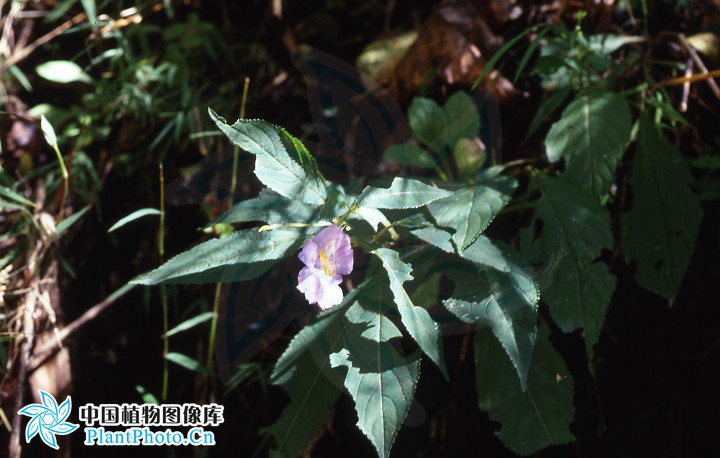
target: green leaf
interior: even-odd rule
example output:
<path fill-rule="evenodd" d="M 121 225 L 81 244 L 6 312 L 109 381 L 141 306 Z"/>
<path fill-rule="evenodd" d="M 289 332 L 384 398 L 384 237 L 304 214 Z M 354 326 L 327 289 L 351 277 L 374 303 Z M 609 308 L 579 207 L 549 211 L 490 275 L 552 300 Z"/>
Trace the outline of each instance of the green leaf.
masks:
<path fill-rule="evenodd" d="M 96 4 L 95 0 L 81 0 L 81 3 L 85 11 L 88 18 L 89 23 L 96 26 L 97 21 Z"/>
<path fill-rule="evenodd" d="M 509 272 L 517 268 L 513 263 L 508 261 L 505 250 L 498 248 L 491 240 L 481 234 L 465 250 L 460 253 L 461 257 L 474 263 L 493 268 L 502 272 Z M 428 225 L 417 229 L 411 230 L 411 234 L 432 245 L 448 253 L 456 253 L 456 250 L 451 241 L 451 234 L 445 230 L 435 227 L 428 223 Z"/>
<path fill-rule="evenodd" d="M 421 207 L 441 198 L 446 197 L 452 194 L 448 191 L 436 188 L 413 179 L 396 177 L 392 182 L 390 188 L 381 188 L 369 186 L 364 189 L 359 199 L 358 207 L 363 207 L 383 209 L 404 209 Z"/>
<path fill-rule="evenodd" d="M 56 236 L 59 237 L 71 226 L 83 216 L 91 207 L 91 205 L 87 205 L 86 207 L 59 222 L 56 227 Z"/>
<path fill-rule="evenodd" d="M 408 120 L 414 135 L 422 144 L 426 145 L 436 152 L 440 152 L 444 146 L 448 144 L 448 139 L 446 136 L 449 123 L 449 119 L 447 114 L 434 100 L 421 97 L 415 97 L 408 109 Z"/>
<path fill-rule="evenodd" d="M 576 440 L 568 427 L 574 417 L 573 399 L 574 391 L 572 378 L 562 358 L 548 341 L 549 332 L 545 326 L 540 325 L 525 392 L 516 382 L 516 372 L 502 347 L 489 329 L 480 329 L 475 333 L 474 347 L 476 370 L 476 379 L 479 407 L 488 412 L 491 419 L 502 423 L 502 427 L 496 434 L 513 451 L 521 455 L 529 455 L 549 445 L 566 443 Z"/>
<path fill-rule="evenodd" d="M 7 199 L 13 200 L 21 204 L 33 207 L 36 207 L 35 203 L 27 199 L 21 195 L 7 187 L 3 186 L 0 186 L 0 197 L 3 197 Z"/>
<path fill-rule="evenodd" d="M 435 168 L 437 163 L 430 152 L 416 145 L 410 144 L 398 144 L 390 147 L 385 151 L 384 156 L 387 159 L 406 165 L 424 168 Z"/>
<path fill-rule="evenodd" d="M 592 347 L 598 340 L 616 283 L 615 277 L 608 273 L 607 266 L 600 262 L 594 262 L 600 255 L 601 249 L 612 246 L 613 240 L 610 230 L 609 214 L 593 197 L 560 179 L 539 175 L 537 182 L 542 195 L 533 222 L 521 234 L 521 251 L 533 262 L 545 264 L 546 272 L 540 282 L 543 300 L 548 304 L 553 318 L 564 333 L 583 327 L 588 357 L 592 360 Z M 542 220 L 542 232 L 537 238 L 534 232 Z"/>
<path fill-rule="evenodd" d="M 445 133 L 448 145 L 453 146 L 459 138 L 473 137 L 478 135 L 480 127 L 480 117 L 477 108 L 473 99 L 469 94 L 463 91 L 457 91 L 446 100 L 443 109 L 448 117 L 448 125 Z"/>
<path fill-rule="evenodd" d="M 477 136 L 472 138 L 461 138 L 456 141 L 453 151 L 453 156 L 462 181 L 464 177 L 473 177 L 482 167 L 487 159 L 487 154 L 484 146 Z"/>
<path fill-rule="evenodd" d="M 179 365 L 189 370 L 209 375 L 214 375 L 213 372 L 208 369 L 197 361 L 183 354 L 178 353 L 174 352 L 169 352 L 165 357 L 167 360 Z"/>
<path fill-rule="evenodd" d="M 57 138 L 53 127 L 51 123 L 47 119 L 43 114 L 41 117 L 41 129 L 44 135 L 45 140 L 51 147 L 56 148 L 58 147 L 57 142 Z"/>
<path fill-rule="evenodd" d="M 137 284 L 180 283 L 191 284 L 240 281 L 255 278 L 269 269 L 278 261 L 299 248 L 310 233 L 315 232 L 318 228 L 311 227 L 302 229 L 290 228 L 281 228 L 269 231 L 259 232 L 255 229 L 241 230 L 221 239 L 213 239 L 198 245 L 174 257 L 158 268 L 150 272 L 133 279 L 131 283 Z"/>
<path fill-rule="evenodd" d="M 261 429 L 261 433 L 273 435 L 275 441 L 277 454 L 283 457 L 294 458 L 300 455 L 330 415 L 330 410 L 340 396 L 343 380 L 341 374 L 330 367 L 330 354 L 342 349 L 342 338 L 348 323 L 340 319 L 342 306 L 336 306 L 326 312 L 321 313 L 316 322 L 303 328 L 292 340 L 288 347 L 278 360 L 270 379 L 271 383 L 282 387 L 290 398 L 290 403 L 283 411 L 279 419 L 269 427 Z M 346 297 L 344 303 L 347 304 L 352 298 Z"/>
<path fill-rule="evenodd" d="M 39 65 L 36 68 L 36 72 L 42 77 L 50 81 L 58 83 L 82 82 L 92 84 L 95 82 L 89 75 L 83 71 L 81 67 L 75 63 L 70 61 L 61 61 L 49 61 Z"/>
<path fill-rule="evenodd" d="M 474 275 L 455 275 L 453 279 L 457 286 L 452 297 L 443 301 L 444 306 L 462 321 L 470 323 L 484 323 L 489 325 L 509 356 L 517 372 L 523 391 L 527 386 L 527 378 L 536 338 L 537 305 L 539 298 L 537 287 L 531 276 L 527 275 L 530 266 L 525 266 L 528 270 L 504 273 L 493 269 L 482 268 Z"/>
<path fill-rule="evenodd" d="M 444 251 L 450 253 L 454 253 L 455 249 L 451 241 L 451 235 L 449 232 L 442 230 L 430 225 L 426 227 L 422 227 L 411 231 L 412 234 L 424 241 L 439 248 Z"/>
<path fill-rule="evenodd" d="M 361 207 L 356 209 L 355 213 L 369 224 L 371 225 L 374 231 L 377 231 L 379 224 L 383 224 L 390 227 L 390 222 L 384 214 L 380 210 L 373 208 L 365 207 Z"/>
<path fill-rule="evenodd" d="M 440 369 L 447 378 L 447 373 L 442 352 L 442 344 L 437 323 L 434 322 L 427 311 L 421 307 L 415 306 L 402 285 L 405 281 L 414 280 L 410 274 L 412 270 L 411 266 L 401 261 L 397 252 L 386 248 L 379 248 L 373 252 L 381 261 L 390 279 L 390 288 L 392 292 L 404 326 L 423 351 Z"/>
<path fill-rule="evenodd" d="M 400 330 L 382 313 L 384 288 L 378 288 L 372 293 L 380 293 L 373 295 L 363 295 L 347 310 L 346 317 L 352 324 L 343 337 L 344 349 L 329 356 L 332 367 L 347 366 L 348 370 L 344 383 L 354 401 L 358 419 L 357 426 L 371 440 L 380 458 L 388 458 L 393 443 L 400 428 L 409 411 L 419 377 L 420 361 L 419 351 L 407 358 L 400 355 L 388 341 L 393 338 L 401 336 Z"/>
<path fill-rule="evenodd" d="M 632 259 L 637 261 L 637 282 L 645 288 L 667 298 L 672 298 L 677 294 L 694 250 L 702 216 L 702 210 L 697 197 L 691 190 L 692 176 L 678 151 L 653 125 L 647 116 L 643 115 L 640 119 L 636 157 L 630 181 L 633 191 L 633 202 L 631 210 L 622 216 L 623 250 L 628 262 Z"/>
<path fill-rule="evenodd" d="M 24 90 L 28 92 L 32 92 L 33 88 L 30 82 L 27 77 L 21 69 L 16 65 L 10 65 L 7 69 L 17 81 L 22 86 Z"/>
<path fill-rule="evenodd" d="M 562 118 L 551 127 L 545 141 L 549 162 L 555 162 L 561 158 L 565 158 L 565 166 L 564 179 L 596 196 L 605 195 L 613 181 L 616 166 L 630 137 L 632 120 L 627 102 L 624 97 L 609 91 L 601 90 L 592 90 L 576 97 L 563 112 Z"/>
<path fill-rule="evenodd" d="M 317 170 L 313 159 L 306 154 L 306 149 L 298 147 L 298 142 L 283 129 L 261 120 L 251 120 L 241 119 L 231 126 L 211 109 L 208 109 L 210 116 L 224 134 L 237 146 L 257 156 L 255 166 L 255 174 L 261 182 L 282 196 L 309 204 L 322 205 L 327 197 L 326 183 Z M 296 159 L 291 158 L 286 146 L 292 146 L 291 151 Z"/>
<path fill-rule="evenodd" d="M 531 122 L 525 137 L 527 139 L 532 136 L 532 135 L 560 106 L 570 93 L 570 87 L 560 87 L 548 97 L 543 100 L 540 104 L 537 112 Z"/>
<path fill-rule="evenodd" d="M 612 54 L 615 51 L 626 44 L 644 42 L 646 39 L 640 36 L 632 36 L 609 34 L 599 34 L 588 37 L 588 49 L 606 55 Z"/>
<path fill-rule="evenodd" d="M 200 314 L 185 321 L 179 324 L 171 329 L 166 333 L 165 333 L 164 337 L 169 337 L 176 334 L 181 332 L 192 328 L 204 322 L 211 320 L 214 315 L 214 312 L 206 312 Z"/>
<path fill-rule="evenodd" d="M 144 209 L 136 210 L 136 211 L 122 218 L 114 224 L 108 229 L 108 233 L 109 233 L 131 222 L 144 216 L 151 215 L 160 215 L 161 211 L 153 208 L 146 208 Z"/>
<path fill-rule="evenodd" d="M 135 388 L 139 395 L 140 395 L 143 402 L 149 404 L 159 404 L 158 400 L 151 392 L 147 391 L 144 387 L 140 385 L 136 385 Z"/>
<path fill-rule="evenodd" d="M 458 252 L 462 252 L 485 230 L 492 220 L 509 201 L 517 184 L 514 180 L 504 177 L 498 177 L 483 183 L 471 186 L 465 186 L 454 190 L 450 196 L 434 201 L 427 206 L 439 227 L 455 229 L 452 238 Z"/>
<path fill-rule="evenodd" d="M 270 224 L 280 224 L 294 222 L 310 222 L 317 211 L 316 207 L 310 206 L 282 196 L 267 188 L 263 188 L 258 196 L 238 203 L 215 220 L 211 225 L 222 223 L 232 223 L 260 221 Z"/>

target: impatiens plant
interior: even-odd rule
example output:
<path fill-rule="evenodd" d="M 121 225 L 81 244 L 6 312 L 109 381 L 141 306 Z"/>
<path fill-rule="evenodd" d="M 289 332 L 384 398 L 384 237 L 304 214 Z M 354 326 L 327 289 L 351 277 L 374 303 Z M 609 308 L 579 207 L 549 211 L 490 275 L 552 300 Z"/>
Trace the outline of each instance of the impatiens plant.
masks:
<path fill-rule="evenodd" d="M 679 153 L 657 127 L 663 119 L 674 122 L 679 118 L 660 89 L 634 108 L 626 96 L 612 90 L 613 79 L 602 79 L 609 70 L 609 54 L 633 40 L 616 40 L 612 44 L 554 27 L 542 31 L 543 48 L 534 70 L 551 88 L 530 128 L 534 133 L 550 116 L 557 116 L 544 139 L 545 155 L 500 165 L 495 150 L 484 151 L 480 116 L 472 96 L 459 91 L 441 105 L 428 98 L 415 98 L 409 109 L 409 124 L 417 141 L 393 146 L 384 156 L 417 173 L 365 183 L 356 179 L 340 185 L 326 180 L 306 146 L 282 128 L 260 120 L 241 119 L 231 125 L 210 109 L 211 118 L 234 145 L 255 156 L 255 175 L 264 186 L 256 197 L 239 202 L 215 223 L 264 223 L 200 244 L 133 281 L 141 284 L 235 282 L 258 278 L 283 259 L 298 256 L 296 289 L 323 311 L 297 333 L 276 363 L 269 381 L 285 390 L 291 400 L 276 422 L 262 431 L 271 437 L 277 456 L 298 457 L 330 416 L 331 408 L 344 390 L 354 400 L 358 427 L 369 439 L 380 457 L 387 457 L 412 404 L 424 357 L 448 380 L 440 324 L 462 324 L 463 332 L 473 332 L 478 405 L 503 426 L 496 434 L 512 450 L 524 456 L 550 445 L 573 441 L 574 385 L 565 362 L 550 342 L 551 319 L 561 332 L 581 330 L 590 369 L 617 280 L 605 262 L 620 235 L 625 262 L 635 267 L 638 284 L 671 300 L 677 294 L 694 246 L 702 212 L 696 196 L 689 189 L 691 177 Z M 501 241 L 485 234 L 492 221 L 503 211 L 525 216 Z M 621 163 L 633 199 L 619 199 L 617 174 Z M 541 295 L 548 314 L 537 315 Z M 574 93 L 562 113 L 555 112 Z M 652 104 L 655 123 L 646 113 Z M 360 270 L 356 260 L 369 259 Z M 513 197 L 519 203 L 506 208 Z"/>
<path fill-rule="evenodd" d="M 264 221 L 263 227 L 239 230 L 224 238 L 211 240 L 179 255 L 157 269 L 134 280 L 138 283 L 194 283 L 249 280 L 262 274 L 279 261 L 296 253 L 303 266 L 299 271 L 297 288 L 309 302 L 327 310 L 295 337 L 277 363 L 270 381 L 285 388 L 292 400 L 278 421 L 265 431 L 273 437 L 281 456 L 297 456 L 324 422 L 344 385 L 355 401 L 359 427 L 373 443 L 380 457 L 388 456 L 395 437 L 409 411 L 418 381 L 422 353 L 447 377 L 438 314 L 445 317 L 449 310 L 458 320 L 487 328 L 496 344 L 483 346 L 484 360 L 477 359 L 480 372 L 495 372 L 506 363 L 516 380 L 502 387 L 522 404 L 535 384 L 553 383 L 552 389 L 535 394 L 538 405 L 550 408 L 569 411 L 565 422 L 554 425 L 553 438 L 572 439 L 566 427 L 572 416 L 572 382 L 554 383 L 556 372 L 568 375 L 560 359 L 546 342 L 537 358 L 552 363 L 553 373 L 533 373 L 530 368 L 537 335 L 537 307 L 539 296 L 534 272 L 520 253 L 481 234 L 509 201 L 517 182 L 503 175 L 503 166 L 477 170 L 461 182 L 402 177 L 378 181 L 362 188 L 356 180 L 344 186 L 327 181 L 319 171 L 315 160 L 300 142 L 283 129 L 263 121 L 242 119 L 231 125 L 210 110 L 210 116 L 234 144 L 255 155 L 255 174 L 266 187 L 257 197 L 238 203 L 216 221 L 226 223 Z M 460 92 L 450 99 L 459 116 L 465 117 L 466 127 L 452 135 L 455 142 L 475 135 L 480 118 L 471 97 Z M 438 289 L 442 274 L 456 282 L 455 294 L 443 301 L 446 310 L 439 308 Z M 372 256 L 362 274 L 354 273 L 354 247 Z M 393 340 L 411 338 L 418 351 L 402 352 Z M 343 294 L 342 281 L 345 275 L 359 275 L 356 286 Z M 550 443 L 540 438 L 537 447 Z M 509 404 L 500 410 L 517 408 Z"/>

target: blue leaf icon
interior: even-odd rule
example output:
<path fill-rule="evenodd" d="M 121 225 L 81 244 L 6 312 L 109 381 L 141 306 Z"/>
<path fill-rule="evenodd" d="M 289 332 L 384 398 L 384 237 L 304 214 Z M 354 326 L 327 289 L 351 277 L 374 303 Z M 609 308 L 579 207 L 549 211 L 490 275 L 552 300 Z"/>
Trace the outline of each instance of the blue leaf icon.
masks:
<path fill-rule="evenodd" d="M 79 425 L 64 421 L 69 417 L 72 405 L 70 396 L 59 406 L 52 395 L 42 390 L 38 390 L 41 398 L 42 404 L 31 404 L 24 407 L 17 413 L 31 417 L 26 427 L 25 435 L 25 439 L 27 443 L 38 434 L 46 445 L 55 449 L 59 448 L 55 435 L 66 435 L 78 429 Z"/>

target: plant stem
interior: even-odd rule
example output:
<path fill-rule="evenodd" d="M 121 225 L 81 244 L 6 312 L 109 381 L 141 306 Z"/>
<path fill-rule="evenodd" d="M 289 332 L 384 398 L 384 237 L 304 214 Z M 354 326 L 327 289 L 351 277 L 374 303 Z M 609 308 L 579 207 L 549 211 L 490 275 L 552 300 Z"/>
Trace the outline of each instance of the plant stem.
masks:
<path fill-rule="evenodd" d="M 207 357 L 206 367 L 210 369 L 213 361 L 215 341 L 219 311 L 219 307 L 222 284 L 218 282 L 216 285 L 213 307 L 213 312 L 209 337 Z M 233 196 L 237 187 L 237 171 L 239 159 L 239 147 L 236 145 L 233 152 L 233 162 L 229 196 L 228 201 L 228 208 L 231 208 L 233 203 Z M 248 93 L 250 78 L 245 77 L 239 119 L 245 118 L 245 110 Z"/>
<path fill-rule="evenodd" d="M 62 197 L 60 201 L 59 219 L 61 219 L 64 213 L 64 206 L 65 200 L 68 194 L 69 188 L 69 176 L 66 168 L 65 163 L 59 150 L 56 144 L 52 146 L 57 156 L 57 159 L 60 166 L 63 182 L 63 192 Z"/>
<path fill-rule="evenodd" d="M 169 380 L 169 370 L 168 361 L 166 357 L 169 352 L 169 339 L 167 335 L 168 329 L 168 314 L 167 293 L 165 284 L 160 284 L 161 294 L 161 298 L 163 314 L 163 379 L 161 395 L 162 402 L 167 400 Z M 158 247 L 160 260 L 161 264 L 164 256 L 164 228 L 165 216 L 164 193 L 164 178 L 163 165 L 161 161 L 159 168 L 160 196 L 160 219 L 158 239 Z"/>

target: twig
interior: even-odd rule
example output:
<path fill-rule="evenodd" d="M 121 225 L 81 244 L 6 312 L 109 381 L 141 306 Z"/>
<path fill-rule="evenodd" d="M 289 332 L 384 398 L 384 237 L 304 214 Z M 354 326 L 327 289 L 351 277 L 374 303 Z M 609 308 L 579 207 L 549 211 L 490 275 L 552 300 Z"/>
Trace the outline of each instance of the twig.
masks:
<path fill-rule="evenodd" d="M 82 326 L 96 317 L 104 310 L 137 285 L 131 284 L 126 284 L 106 298 L 106 299 L 92 307 L 71 323 L 62 329 L 56 334 L 57 340 L 49 341 L 34 353 L 34 357 L 32 363 L 29 367 L 28 372 L 32 372 L 42 365 L 46 359 L 59 349 L 58 342 L 63 342 L 68 337 Z"/>
<path fill-rule="evenodd" d="M 688 108 L 688 103 L 690 88 L 690 82 L 686 81 L 683 85 L 682 98 L 680 106 L 680 112 L 687 112 Z M 692 77 L 692 66 L 693 60 L 688 60 L 686 68 L 685 77 Z"/>
<path fill-rule="evenodd" d="M 702 74 L 710 74 L 707 68 L 702 61 L 694 48 L 690 44 L 687 40 L 684 34 L 680 33 L 678 36 L 681 42 L 688 52 L 697 66 L 701 70 Z M 720 100 L 720 89 L 717 84 L 712 78 L 708 78 L 707 82 L 716 98 Z"/>
<path fill-rule="evenodd" d="M 667 86 L 681 85 L 687 82 L 693 82 L 702 81 L 707 79 L 716 77 L 720 77 L 720 68 L 706 73 L 698 74 L 694 75 L 690 77 L 679 77 L 664 81 L 660 84 Z"/>
<path fill-rule="evenodd" d="M 630 2 L 630 0 L 624 0 L 625 2 L 625 6 L 629 16 L 631 23 L 635 29 L 636 27 L 637 29 L 637 22 L 635 17 L 634 16 Z"/>
<path fill-rule="evenodd" d="M 87 18 L 87 16 L 84 12 L 77 15 L 36 40 L 28 46 L 16 51 L 6 60 L 0 64 L 0 73 L 2 73 L 9 67 L 19 62 L 27 57 L 36 49 L 52 40 L 73 26 L 81 22 Z"/>

